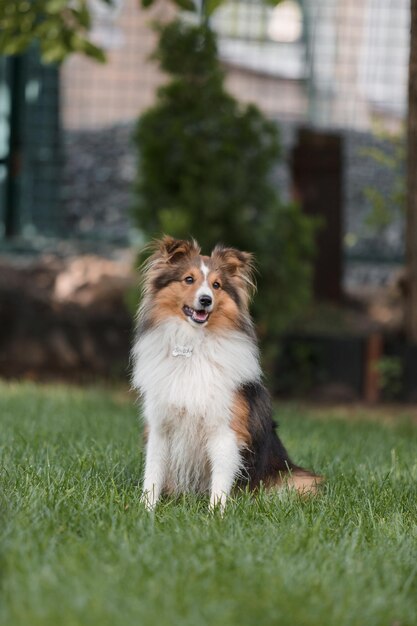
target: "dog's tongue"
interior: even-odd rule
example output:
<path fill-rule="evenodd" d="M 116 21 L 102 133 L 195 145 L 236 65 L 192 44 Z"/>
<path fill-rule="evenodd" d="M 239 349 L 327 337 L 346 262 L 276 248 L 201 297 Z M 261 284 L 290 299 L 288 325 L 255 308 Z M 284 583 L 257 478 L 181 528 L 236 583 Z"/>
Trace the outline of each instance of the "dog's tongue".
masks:
<path fill-rule="evenodd" d="M 207 317 L 208 319 L 208 314 L 206 311 L 202 310 L 195 310 L 193 314 L 193 318 L 200 322 L 206 321 Z"/>

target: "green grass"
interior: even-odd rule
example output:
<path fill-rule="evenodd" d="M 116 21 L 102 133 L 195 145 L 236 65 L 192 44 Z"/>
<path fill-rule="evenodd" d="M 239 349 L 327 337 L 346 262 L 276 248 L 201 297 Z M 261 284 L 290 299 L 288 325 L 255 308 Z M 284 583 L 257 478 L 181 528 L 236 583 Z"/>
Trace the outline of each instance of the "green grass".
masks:
<path fill-rule="evenodd" d="M 152 517 L 141 509 L 138 486 L 142 462 L 136 407 L 127 392 L 101 389 L 82 390 L 62 386 L 40 387 L 28 384 L 0 384 L 1 466 L 0 624 L 10 626 L 141 625 L 287 626 L 417 625 L 416 426 L 407 409 L 387 420 L 369 419 L 365 410 L 350 414 L 346 411 L 314 410 L 289 404 L 278 409 L 282 437 L 297 461 L 326 474 L 327 482 L 319 497 L 304 500 L 293 494 L 241 496 L 231 503 L 224 516 L 208 513 L 206 499 L 193 498 L 163 502 Z"/>

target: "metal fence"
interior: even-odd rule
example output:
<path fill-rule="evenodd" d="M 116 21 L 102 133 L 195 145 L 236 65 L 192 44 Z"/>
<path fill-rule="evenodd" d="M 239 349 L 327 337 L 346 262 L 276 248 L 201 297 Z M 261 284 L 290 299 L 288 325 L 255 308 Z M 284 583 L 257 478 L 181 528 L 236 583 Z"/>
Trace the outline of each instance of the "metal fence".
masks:
<path fill-rule="evenodd" d="M 254 102 L 280 126 L 285 158 L 277 170 L 277 183 L 285 197 L 290 191 L 290 179 L 285 156 L 291 152 L 299 125 L 341 133 L 344 147 L 344 244 L 347 255 L 396 260 L 403 253 L 403 227 L 401 210 L 391 223 L 372 225 L 372 190 L 378 190 L 383 198 L 390 199 L 402 176 L 403 164 L 388 133 L 401 134 L 405 114 L 409 39 L 409 0 L 285 0 L 273 8 L 257 0 L 237 0 L 226 3 L 213 14 L 212 26 L 218 32 L 220 57 L 227 72 L 227 87 L 240 101 Z M 164 79 L 150 58 L 156 39 L 150 24 L 153 19 L 168 19 L 174 10 L 164 3 L 150 12 L 140 9 L 136 0 L 119 0 L 108 7 L 94 0 L 94 38 L 107 49 L 108 63 L 102 66 L 82 57 L 71 57 L 60 69 L 41 66 L 35 49 L 20 59 L 0 59 L 0 197 L 2 202 L 1 237 L 14 234 L 33 242 L 49 236 L 128 243 L 132 233 L 129 217 L 132 184 L 136 173 L 136 157 L 130 138 L 139 115 L 154 102 L 156 90 Z M 18 163 L 10 157 L 13 151 L 21 157 Z"/>

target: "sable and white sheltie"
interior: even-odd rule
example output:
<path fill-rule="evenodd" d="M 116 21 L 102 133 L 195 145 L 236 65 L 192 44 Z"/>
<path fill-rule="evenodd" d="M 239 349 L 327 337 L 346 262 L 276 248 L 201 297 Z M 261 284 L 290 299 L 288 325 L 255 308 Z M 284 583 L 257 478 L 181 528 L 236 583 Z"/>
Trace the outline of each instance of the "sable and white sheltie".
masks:
<path fill-rule="evenodd" d="M 223 507 L 234 486 L 255 489 L 262 484 L 267 488 L 286 484 L 304 492 L 314 491 L 320 480 L 318 476 L 295 465 L 278 437 L 272 415 L 270 396 L 263 385 L 257 342 L 248 306 L 254 288 L 252 256 L 248 253 L 221 246 L 216 246 L 210 257 L 201 255 L 196 241 L 176 240 L 167 236 L 157 243 L 143 270 L 143 296 L 138 315 L 137 335 L 133 351 L 133 384 L 142 395 L 145 422 L 146 456 L 143 495 L 145 505 L 152 510 L 162 493 L 175 494 L 187 492 L 210 493 L 210 505 Z"/>

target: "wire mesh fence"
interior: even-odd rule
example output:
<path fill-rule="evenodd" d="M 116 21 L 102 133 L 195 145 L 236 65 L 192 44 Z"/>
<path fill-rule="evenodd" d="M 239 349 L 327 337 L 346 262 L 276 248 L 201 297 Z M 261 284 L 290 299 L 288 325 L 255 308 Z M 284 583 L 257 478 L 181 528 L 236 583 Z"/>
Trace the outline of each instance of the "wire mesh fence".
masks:
<path fill-rule="evenodd" d="M 211 25 L 218 35 L 219 54 L 225 70 L 227 87 L 241 102 L 253 102 L 280 125 L 284 159 L 275 172 L 276 182 L 285 197 L 291 195 L 291 175 L 288 163 L 300 126 L 335 132 L 343 138 L 344 247 L 347 255 L 358 260 L 398 262 L 403 254 L 403 217 L 401 208 L 404 165 L 402 131 L 406 107 L 409 36 L 409 0 L 285 0 L 273 7 L 256 0 L 236 0 L 223 4 L 211 17 Z M 93 38 L 108 51 L 106 65 L 73 55 L 60 69 L 42 66 L 35 49 L 19 60 L 0 58 L 0 190 L 3 240 L 10 232 L 32 241 L 49 236 L 128 243 L 133 235 L 130 212 L 137 157 L 131 138 L 137 119 L 155 100 L 156 90 L 165 81 L 151 55 L 157 41 L 151 21 L 171 19 L 175 11 L 165 2 L 150 11 L 139 7 L 137 0 L 118 0 L 108 6 L 97 0 L 90 2 L 94 17 Z M 16 165 L 10 157 L 13 141 L 21 158 Z"/>

